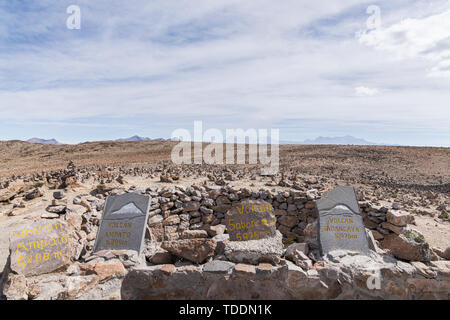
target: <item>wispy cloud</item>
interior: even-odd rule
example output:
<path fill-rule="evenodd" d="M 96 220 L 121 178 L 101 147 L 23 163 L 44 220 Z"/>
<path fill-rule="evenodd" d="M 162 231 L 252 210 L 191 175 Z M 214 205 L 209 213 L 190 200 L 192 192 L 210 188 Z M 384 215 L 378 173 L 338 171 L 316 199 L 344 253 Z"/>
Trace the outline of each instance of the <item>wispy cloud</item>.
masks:
<path fill-rule="evenodd" d="M 356 96 L 362 97 L 367 96 L 374 96 L 378 94 L 379 92 L 379 90 L 375 88 L 370 88 L 362 86 L 360 86 L 355 88 L 355 92 Z"/>
<path fill-rule="evenodd" d="M 434 62 L 435 64 L 429 73 L 430 76 L 441 77 L 450 77 L 450 8 L 444 12 L 417 19 L 411 18 L 405 19 L 386 28 L 380 28 L 363 34 L 359 37 L 359 41 L 363 44 L 374 47 L 379 50 L 387 51 L 395 55 L 399 59 L 404 59 L 421 57 Z"/>

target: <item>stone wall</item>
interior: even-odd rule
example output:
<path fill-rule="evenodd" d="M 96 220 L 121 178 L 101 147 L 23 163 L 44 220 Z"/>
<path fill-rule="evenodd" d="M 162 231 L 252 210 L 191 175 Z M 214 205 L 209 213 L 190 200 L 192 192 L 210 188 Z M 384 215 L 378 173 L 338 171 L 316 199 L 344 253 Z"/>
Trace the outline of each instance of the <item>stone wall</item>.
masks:
<path fill-rule="evenodd" d="M 314 201 L 321 197 L 321 192 L 315 189 L 304 191 L 289 189 L 282 190 L 272 189 L 262 189 L 258 191 L 252 191 L 246 188 L 239 189 L 228 186 L 209 186 L 193 185 L 188 187 L 178 186 L 159 188 L 155 186 L 144 189 L 133 188 L 126 190 L 119 183 L 99 184 L 91 195 L 79 197 L 74 200 L 74 204 L 83 206 L 87 211 L 82 215 L 83 221 L 81 228 L 80 240 L 85 244 L 83 254 L 89 254 L 93 248 L 104 203 L 104 199 L 109 195 L 119 194 L 125 192 L 137 192 L 149 195 L 151 200 L 146 238 L 156 242 L 194 238 L 211 238 L 226 232 L 225 213 L 233 206 L 238 205 L 240 201 L 250 199 L 260 199 L 272 204 L 277 221 L 276 226 L 283 236 L 283 244 L 308 242 L 312 255 L 317 256 L 319 247 L 317 239 L 317 214 Z M 428 261 L 432 259 L 437 260 L 436 254 L 429 249 L 421 234 L 408 226 L 414 223 L 414 217 L 408 212 L 376 205 L 364 200 L 363 195 L 358 195 L 365 226 L 372 234 L 375 244 L 384 249 L 392 249 L 395 256 L 405 260 Z"/>
<path fill-rule="evenodd" d="M 238 264 L 222 261 L 213 261 L 201 266 L 188 265 L 176 267 L 169 265 L 137 268 L 129 272 L 124 279 L 121 289 L 121 299 L 249 299 L 412 299 L 450 299 L 450 265 L 444 266 L 444 262 L 437 262 L 433 276 L 427 275 L 411 265 L 394 260 L 380 263 L 373 259 L 363 256 L 343 254 L 339 257 L 335 256 L 313 269 L 306 271 L 287 260 L 284 265 L 273 266 L 269 264 L 260 264 L 256 266 L 245 264 Z M 368 287 L 368 279 L 374 275 L 373 268 L 379 267 L 379 287 Z"/>
<path fill-rule="evenodd" d="M 263 263 L 254 265 L 218 260 L 214 260 L 202 265 L 187 263 L 156 265 L 148 265 L 126 252 L 110 252 L 101 257 L 97 257 L 85 263 L 77 263 L 69 267 L 66 271 L 27 278 L 10 273 L 3 278 L 2 291 L 7 299 L 88 299 L 121 299 L 125 300 L 158 299 L 233 299 L 237 300 L 246 299 L 426 299 L 450 300 L 450 261 L 435 261 L 429 267 L 422 264 L 406 263 L 374 254 L 370 257 L 344 252 L 332 252 L 307 272 L 287 259 L 279 265 Z"/>
<path fill-rule="evenodd" d="M 370 257 L 350 252 L 333 251 L 323 257 L 319 255 L 317 239 L 317 219 L 314 200 L 321 196 L 318 190 L 290 191 L 236 189 L 230 186 L 152 187 L 141 189 L 134 187 L 126 189 L 119 183 L 99 184 L 90 194 L 80 195 L 69 204 L 64 198 L 54 200 L 47 211 L 53 211 L 72 228 L 73 244 L 72 261 L 63 267 L 37 276 L 26 276 L 12 272 L 9 262 L 0 281 L 1 292 L 6 299 L 450 299 L 450 262 L 432 254 L 426 244 L 409 226 L 414 222 L 409 213 L 377 206 L 365 201 L 360 202 L 365 225 L 385 250 L 379 250 L 374 239 Z M 133 191 L 151 196 L 151 206 L 143 254 L 139 256 L 134 252 L 115 250 L 91 254 L 106 196 Z M 272 204 L 277 220 L 277 235 L 266 239 L 237 242 L 227 240 L 224 217 L 228 209 L 246 199 L 262 199 Z M 403 261 L 397 260 L 399 255 Z"/>
<path fill-rule="evenodd" d="M 245 188 L 237 189 L 230 187 L 205 187 L 196 185 L 185 188 L 181 187 L 165 188 L 159 190 L 155 187 L 144 191 L 152 197 L 148 225 L 156 240 L 175 240 L 181 238 L 185 230 L 206 230 L 210 238 L 217 234 L 213 227 L 219 225 L 226 225 L 225 214 L 232 206 L 238 205 L 240 201 L 248 199 L 261 199 L 273 205 L 277 219 L 277 228 L 289 242 L 304 242 L 304 230 L 307 224 L 313 222 L 316 218 L 316 214 L 313 200 L 318 197 L 317 189 L 306 192 L 294 190 L 287 191 L 263 190 L 255 192 Z"/>

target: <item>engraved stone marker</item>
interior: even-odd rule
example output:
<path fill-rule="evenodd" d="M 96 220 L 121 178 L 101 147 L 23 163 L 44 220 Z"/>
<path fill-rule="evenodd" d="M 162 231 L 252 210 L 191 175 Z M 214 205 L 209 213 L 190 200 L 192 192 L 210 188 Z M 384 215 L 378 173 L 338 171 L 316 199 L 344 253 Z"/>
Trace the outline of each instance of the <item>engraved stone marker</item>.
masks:
<path fill-rule="evenodd" d="M 369 250 L 367 237 L 356 195 L 353 187 L 346 187 L 340 186 L 327 193 L 324 198 L 316 201 L 316 205 L 319 215 L 319 238 L 322 254 L 325 254 L 333 250 L 340 249 L 355 251 L 360 252 L 365 254 L 369 254 Z"/>
<path fill-rule="evenodd" d="M 240 204 L 232 207 L 226 214 L 226 220 L 227 230 L 230 237 L 230 241 L 242 241 L 262 239 L 274 236 L 276 232 L 276 219 L 272 205 L 262 200 L 243 200 Z"/>
<path fill-rule="evenodd" d="M 144 241 L 145 231 L 149 210 L 150 200 L 148 196 L 135 193 L 126 193 L 121 195 L 108 197 L 105 204 L 101 222 L 95 243 L 94 252 L 102 250 L 136 250 L 140 255 Z"/>
<path fill-rule="evenodd" d="M 68 235 L 67 225 L 64 221 L 58 220 L 44 220 L 28 224 L 13 232 L 10 236 L 11 269 L 15 272 L 27 276 L 33 276 L 52 272 L 69 264 L 72 254 L 72 247 L 69 242 L 71 240 Z"/>

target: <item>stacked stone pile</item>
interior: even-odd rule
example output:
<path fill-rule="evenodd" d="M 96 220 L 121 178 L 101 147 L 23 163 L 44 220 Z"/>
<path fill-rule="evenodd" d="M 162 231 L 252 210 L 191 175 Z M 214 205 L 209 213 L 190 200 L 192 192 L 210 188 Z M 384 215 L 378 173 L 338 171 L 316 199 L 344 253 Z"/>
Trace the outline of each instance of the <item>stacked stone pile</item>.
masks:
<path fill-rule="evenodd" d="M 213 237 L 223 231 L 226 224 L 225 214 L 233 206 L 238 205 L 240 201 L 247 199 L 260 199 L 269 203 L 274 207 L 277 218 L 277 228 L 283 234 L 284 238 L 292 242 L 303 242 L 304 238 L 303 231 L 307 224 L 313 222 L 316 217 L 313 199 L 319 196 L 317 190 L 306 192 L 295 190 L 279 192 L 275 189 L 269 190 L 262 190 L 255 192 L 245 188 L 237 189 L 230 187 L 211 186 L 207 187 L 194 185 L 186 188 L 180 186 L 158 189 L 154 187 L 144 190 L 146 194 L 150 195 L 152 199 L 148 225 L 156 239 L 176 240 L 180 238 L 185 230 L 203 230 L 207 232 L 208 236 Z"/>

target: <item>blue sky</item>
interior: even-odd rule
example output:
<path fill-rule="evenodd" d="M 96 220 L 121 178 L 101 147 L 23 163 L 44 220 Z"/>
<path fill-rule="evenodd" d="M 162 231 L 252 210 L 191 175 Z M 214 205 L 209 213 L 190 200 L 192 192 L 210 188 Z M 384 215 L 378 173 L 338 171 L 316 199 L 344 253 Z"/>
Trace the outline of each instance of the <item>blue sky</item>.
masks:
<path fill-rule="evenodd" d="M 280 140 L 299 141 L 324 136 L 351 135 L 375 142 L 410 145 L 450 146 L 450 1 L 374 1 L 354 0 L 317 2 L 294 0 L 277 1 L 207 0 L 121 1 L 55 0 L 25 1 L 0 1 L 0 140 L 39 138 L 53 138 L 66 143 L 120 138 L 135 135 L 168 138 L 175 129 L 184 128 L 192 131 L 194 120 L 203 120 L 203 128 L 280 128 Z M 68 30 L 66 8 L 77 4 L 81 10 L 81 30 Z M 371 15 L 365 11 L 371 5 L 379 6 L 381 22 L 376 29 L 367 29 L 366 21 Z"/>

